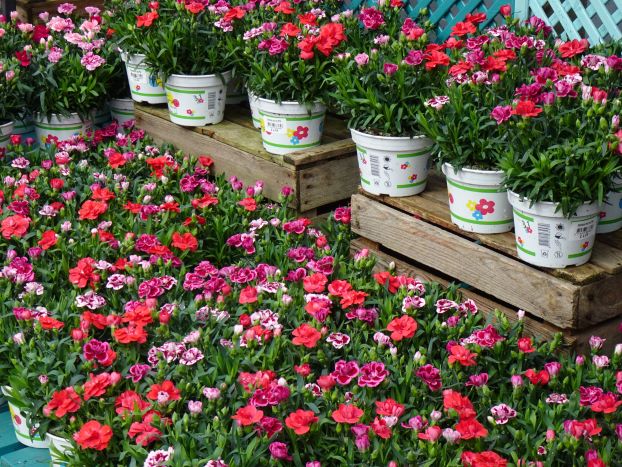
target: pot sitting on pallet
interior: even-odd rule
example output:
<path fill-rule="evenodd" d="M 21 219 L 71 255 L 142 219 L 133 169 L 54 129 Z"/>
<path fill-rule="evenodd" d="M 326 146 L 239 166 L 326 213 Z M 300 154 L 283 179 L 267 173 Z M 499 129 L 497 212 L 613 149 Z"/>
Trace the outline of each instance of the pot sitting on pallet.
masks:
<path fill-rule="evenodd" d="M 1 388 L 3 394 L 8 400 L 9 411 L 10 413 L 17 440 L 23 445 L 34 448 L 45 449 L 49 447 L 49 442 L 36 432 L 38 426 L 36 426 L 31 429 L 28 428 L 25 415 L 11 400 L 12 393 L 12 389 L 6 385 Z"/>
<path fill-rule="evenodd" d="M 173 74 L 167 80 L 165 85 L 170 121 L 182 126 L 195 127 L 219 123 L 223 120 L 226 100 L 227 84 L 231 79 L 232 71 L 208 75 L 183 75 Z"/>
<path fill-rule="evenodd" d="M 597 203 L 582 204 L 570 218 L 564 216 L 557 203 L 549 202 L 538 202 L 534 203 L 509 190 L 508 195 L 509 201 L 513 208 L 517 251 L 519 258 L 528 263 L 537 266 L 551 268 L 562 268 L 581 265 L 589 261 L 594 243 L 599 216 L 600 207 Z"/>
<path fill-rule="evenodd" d="M 9 121 L 7 122 L 0 122 L 0 149 L 6 148 L 10 142 L 10 137 L 14 132 L 15 125 L 13 121 Z"/>
<path fill-rule="evenodd" d="M 113 120 L 117 121 L 118 125 L 122 125 L 127 122 L 135 119 L 134 106 L 134 101 L 130 98 L 113 98 L 115 99 L 110 99 L 109 104 L 111 115 Z"/>
<path fill-rule="evenodd" d="M 63 141 L 79 135 L 83 135 L 92 130 L 93 126 L 91 120 L 84 120 L 76 113 L 72 113 L 68 116 L 56 114 L 52 114 L 49 118 L 41 114 L 34 114 L 34 121 L 35 131 L 38 143 L 43 145 L 48 144 L 50 140 L 59 141 Z"/>
<path fill-rule="evenodd" d="M 162 104 L 167 102 L 166 94 L 161 81 L 156 73 L 147 67 L 145 60 L 145 56 L 141 54 L 136 54 L 130 55 L 122 53 L 122 58 L 125 64 L 132 99 L 137 102 L 142 102 L 150 104 Z"/>
<path fill-rule="evenodd" d="M 400 137 L 378 136 L 351 129 L 352 138 L 356 145 L 361 183 L 362 188 L 371 194 L 398 197 L 410 196 L 418 194 L 425 190 L 430 162 L 430 150 L 433 142 L 424 136 L 408 137 Z"/>
<path fill-rule="evenodd" d="M 21 137 L 22 144 L 26 144 L 32 141 L 32 150 L 38 145 L 37 137 L 33 120 L 30 115 L 22 120 L 18 120 L 14 122 L 14 127 L 13 134 L 20 135 Z"/>
<path fill-rule="evenodd" d="M 307 106 L 298 102 L 287 101 L 279 102 L 259 97 L 256 101 L 257 109 L 259 113 L 263 146 L 267 152 L 281 155 L 312 148 L 320 145 L 323 132 L 326 107 L 319 103 Z"/>
<path fill-rule="evenodd" d="M 618 177 L 614 180 L 614 188 L 619 191 L 612 191 L 608 193 L 605 202 L 601 207 L 598 224 L 596 232 L 598 234 L 610 233 L 619 230 L 622 226 L 622 178 Z"/>
<path fill-rule="evenodd" d="M 508 199 L 507 190 L 503 185 L 504 172 L 500 171 L 480 170 L 465 168 L 457 170 L 450 163 L 445 163 L 441 169 L 446 176 L 451 221 L 461 229 L 466 231 L 485 234 L 491 234 L 507 232 L 513 228 L 513 220 L 512 209 Z"/>
<path fill-rule="evenodd" d="M 53 434 L 49 432 L 46 435 L 46 439 L 49 443 L 49 447 L 51 460 L 51 467 L 64 467 L 68 464 L 64 461 L 65 456 L 70 455 L 73 450 L 73 446 L 70 440 Z"/>

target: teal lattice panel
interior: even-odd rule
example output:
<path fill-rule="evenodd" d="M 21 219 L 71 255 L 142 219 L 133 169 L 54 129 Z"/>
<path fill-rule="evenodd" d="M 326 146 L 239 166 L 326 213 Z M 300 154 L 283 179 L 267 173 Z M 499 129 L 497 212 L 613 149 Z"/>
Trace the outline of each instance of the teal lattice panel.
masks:
<path fill-rule="evenodd" d="M 588 38 L 591 44 L 622 39 L 622 0 L 516 0 L 516 13 L 518 17 L 525 19 L 533 15 L 540 17 L 553 27 L 558 36 L 566 40 L 571 39 Z"/>
<path fill-rule="evenodd" d="M 407 14 L 414 19 L 417 18 L 421 9 L 426 8 L 429 10 L 430 19 L 436 27 L 435 34 L 437 41 L 443 41 L 449 37 L 452 28 L 456 23 L 464 20 L 467 14 L 478 12 L 485 12 L 487 15 L 487 22 L 483 24 L 487 26 L 493 23 L 499 23 L 504 19 L 499 15 L 499 10 L 502 5 L 508 4 L 513 5 L 515 0 L 410 0 L 405 7 Z M 347 8 L 354 9 L 358 8 L 363 4 L 370 4 L 377 3 L 377 0 L 352 0 L 347 3 Z"/>

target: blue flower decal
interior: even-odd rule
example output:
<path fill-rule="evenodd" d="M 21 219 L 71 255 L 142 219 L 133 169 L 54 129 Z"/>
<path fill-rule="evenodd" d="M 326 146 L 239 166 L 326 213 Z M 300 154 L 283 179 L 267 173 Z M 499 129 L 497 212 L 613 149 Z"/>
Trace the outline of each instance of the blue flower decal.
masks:
<path fill-rule="evenodd" d="M 475 220 L 481 220 L 483 219 L 483 215 L 482 214 L 479 210 L 474 210 L 476 211 L 473 211 L 472 215 Z"/>
<path fill-rule="evenodd" d="M 293 136 L 290 141 L 292 145 L 296 145 L 300 143 L 300 141 L 298 137 L 294 136 Z"/>

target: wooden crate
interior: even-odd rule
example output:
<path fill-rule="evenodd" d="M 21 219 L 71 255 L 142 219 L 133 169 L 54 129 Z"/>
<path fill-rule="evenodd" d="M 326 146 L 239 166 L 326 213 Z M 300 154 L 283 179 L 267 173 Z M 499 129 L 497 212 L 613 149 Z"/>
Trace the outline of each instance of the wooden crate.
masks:
<path fill-rule="evenodd" d="M 195 128 L 184 128 L 170 122 L 166 106 L 149 106 L 136 104 L 135 111 L 137 126 L 143 129 L 157 141 L 170 143 L 180 150 L 192 154 L 204 154 L 212 156 L 216 172 L 236 176 L 245 183 L 251 183 L 259 179 L 265 182 L 264 194 L 270 199 L 277 200 L 282 186 L 288 185 L 295 189 L 295 199 L 292 207 L 307 215 L 312 216 L 347 199 L 355 192 L 359 182 L 359 174 L 355 146 L 343 121 L 331 116 L 326 117 L 323 145 L 283 156 L 267 153 L 262 146 L 260 131 L 253 127 L 249 110 L 242 106 L 227 106 L 224 121 L 219 124 Z"/>
<path fill-rule="evenodd" d="M 451 223 L 445 183 L 441 177 L 434 175 L 430 177 L 427 190 L 419 196 L 400 198 L 378 197 L 362 193 L 352 196 L 352 228 L 355 233 L 413 261 L 432 271 L 438 271 L 458 282 L 468 284 L 474 289 L 514 309 L 522 309 L 535 317 L 560 329 L 574 333 L 622 316 L 622 232 L 599 236 L 594 247 L 591 262 L 582 266 L 563 269 L 540 269 L 517 260 L 514 233 L 486 235 L 463 232 Z"/>
<path fill-rule="evenodd" d="M 27 22 L 33 22 L 37 20 L 39 14 L 43 12 L 48 12 L 52 15 L 58 14 L 57 10 L 60 5 L 67 2 L 67 0 L 47 0 L 43 1 L 21 0 L 17 0 L 16 5 L 16 11 L 18 12 L 20 20 Z M 104 10 L 104 0 L 75 0 L 70 2 L 78 7 L 78 12 L 85 15 L 84 8 L 88 6 L 94 6 Z"/>

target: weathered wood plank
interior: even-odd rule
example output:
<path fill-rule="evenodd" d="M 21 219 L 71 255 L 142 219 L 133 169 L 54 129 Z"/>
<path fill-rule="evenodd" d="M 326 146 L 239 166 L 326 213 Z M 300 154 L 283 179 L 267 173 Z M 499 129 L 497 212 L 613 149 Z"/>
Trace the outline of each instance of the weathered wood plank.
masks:
<path fill-rule="evenodd" d="M 580 292 L 576 307 L 577 309 L 578 327 L 594 325 L 616 316 L 622 318 L 622 274 L 608 275 L 596 282 L 589 284 L 580 287 Z"/>
<path fill-rule="evenodd" d="M 301 210 L 311 209 L 337 201 L 349 198 L 356 190 L 359 183 L 359 176 L 357 160 L 355 156 L 329 160 L 299 170 L 299 194 Z"/>
<path fill-rule="evenodd" d="M 354 232 L 364 237 L 377 242 L 426 266 L 444 273 L 543 319 L 561 328 L 574 328 L 577 322 L 576 306 L 580 289 L 574 285 L 468 240 L 361 195 L 353 195 L 352 200 L 352 227 Z"/>
<path fill-rule="evenodd" d="M 347 155 L 351 156 L 357 166 L 356 171 L 356 179 L 360 182 L 356 154 L 356 147 L 352 140 L 350 138 L 322 145 L 316 148 L 289 154 L 282 156 L 284 161 L 297 167 L 311 164 Z"/>

